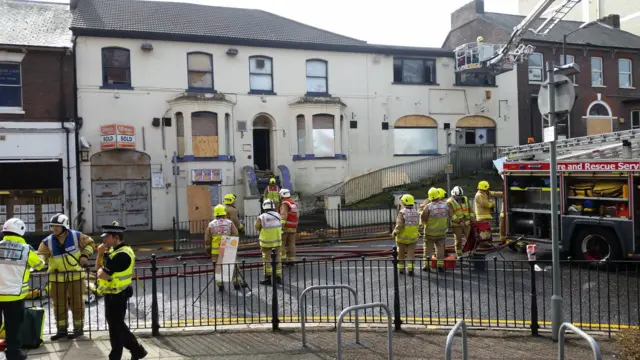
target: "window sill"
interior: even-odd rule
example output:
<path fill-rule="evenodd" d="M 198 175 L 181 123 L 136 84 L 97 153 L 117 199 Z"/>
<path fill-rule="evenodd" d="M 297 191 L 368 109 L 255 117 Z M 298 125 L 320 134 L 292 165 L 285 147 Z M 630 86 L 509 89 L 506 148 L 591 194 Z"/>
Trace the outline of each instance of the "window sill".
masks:
<path fill-rule="evenodd" d="M 100 87 L 100 89 L 107 89 L 126 90 L 134 90 L 134 88 L 129 85 L 120 85 L 108 84 Z"/>
<path fill-rule="evenodd" d="M 620 87 L 620 89 L 629 90 L 635 90 L 636 88 L 632 86 L 630 87 Z"/>
<path fill-rule="evenodd" d="M 20 107 L 0 107 L 0 114 L 7 114 L 20 115 L 24 115 L 25 113 L 25 111 Z"/>
<path fill-rule="evenodd" d="M 434 156 L 438 156 L 440 155 L 436 150 L 435 152 L 426 154 L 395 154 L 392 156 L 397 157 L 415 157 L 419 156 L 420 157 Z"/>
<path fill-rule="evenodd" d="M 492 87 L 496 88 L 499 86 L 495 85 L 484 85 L 466 84 L 461 84 L 457 83 L 453 85 L 455 86 L 462 87 Z"/>
<path fill-rule="evenodd" d="M 591 87 L 598 88 L 606 88 L 606 86 L 604 85 L 596 85 L 592 84 Z"/>
<path fill-rule="evenodd" d="M 305 96 L 310 97 L 330 97 L 332 96 L 328 93 L 323 93 L 307 92 L 305 95 Z"/>
<path fill-rule="evenodd" d="M 543 81 L 529 81 L 527 82 L 531 85 L 540 85 L 544 83 Z"/>
<path fill-rule="evenodd" d="M 294 155 L 292 160 L 294 161 L 315 160 L 346 160 L 347 158 L 346 154 L 336 154 L 332 157 L 328 156 L 317 157 L 313 154 L 307 154 L 303 156 L 299 155 Z"/>
<path fill-rule="evenodd" d="M 200 157 L 192 155 L 185 155 L 181 157 L 177 157 L 177 162 L 199 162 L 210 161 L 231 162 L 235 162 L 236 160 L 235 156 L 231 155 L 232 156 L 226 155 L 220 155 L 216 157 Z"/>
<path fill-rule="evenodd" d="M 276 95 L 278 94 L 272 91 L 253 90 L 251 90 L 247 93 L 250 95 Z"/>
<path fill-rule="evenodd" d="M 184 91 L 186 92 L 190 92 L 205 93 L 212 93 L 214 94 L 218 92 L 214 89 L 210 88 L 188 88 Z"/>
<path fill-rule="evenodd" d="M 440 84 L 438 83 L 412 83 L 396 82 L 392 82 L 392 85 L 401 85 L 420 86 L 440 86 Z"/>

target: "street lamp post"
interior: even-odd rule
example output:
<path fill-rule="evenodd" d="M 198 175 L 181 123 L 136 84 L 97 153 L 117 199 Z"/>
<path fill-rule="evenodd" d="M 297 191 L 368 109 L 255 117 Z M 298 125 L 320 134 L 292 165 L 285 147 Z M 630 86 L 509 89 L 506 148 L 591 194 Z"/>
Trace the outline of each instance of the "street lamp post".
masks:
<path fill-rule="evenodd" d="M 592 26 L 596 24 L 598 24 L 606 28 L 612 29 L 614 28 L 610 26 L 597 20 L 593 21 L 592 21 L 584 23 L 579 27 L 567 33 L 563 34 L 562 51 L 562 65 L 567 65 L 566 56 L 566 41 L 568 36 L 578 31 Z"/>

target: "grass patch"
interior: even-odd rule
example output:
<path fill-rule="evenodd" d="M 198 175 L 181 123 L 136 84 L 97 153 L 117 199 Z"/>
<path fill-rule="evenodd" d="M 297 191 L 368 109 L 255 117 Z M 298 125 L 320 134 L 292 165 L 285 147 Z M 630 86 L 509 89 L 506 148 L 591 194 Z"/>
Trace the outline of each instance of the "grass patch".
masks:
<path fill-rule="evenodd" d="M 393 192 L 404 192 L 409 193 L 417 199 L 426 199 L 429 188 L 434 187 L 446 189 L 447 185 L 446 180 L 438 178 L 434 180 L 432 179 L 425 180 L 422 184 L 416 185 L 410 185 L 389 189 L 383 192 L 349 206 L 349 208 L 362 209 L 385 206 L 392 206 L 394 201 Z M 464 178 L 451 180 L 451 186 L 461 186 L 465 195 L 469 197 L 473 197 L 476 191 L 478 182 L 484 180 L 488 181 L 492 189 L 502 189 L 503 183 L 502 178 L 494 171 L 489 172 L 480 173 Z"/>

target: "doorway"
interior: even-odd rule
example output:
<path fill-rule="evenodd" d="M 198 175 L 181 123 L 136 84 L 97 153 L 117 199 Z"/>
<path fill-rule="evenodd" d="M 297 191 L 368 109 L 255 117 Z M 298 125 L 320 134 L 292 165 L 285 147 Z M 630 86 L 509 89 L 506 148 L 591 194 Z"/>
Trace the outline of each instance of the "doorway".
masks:
<path fill-rule="evenodd" d="M 266 115 L 258 115 L 253 122 L 253 150 L 254 168 L 258 170 L 271 170 L 272 166 L 272 153 L 273 143 L 271 138 L 272 136 L 273 122 L 271 118 Z"/>

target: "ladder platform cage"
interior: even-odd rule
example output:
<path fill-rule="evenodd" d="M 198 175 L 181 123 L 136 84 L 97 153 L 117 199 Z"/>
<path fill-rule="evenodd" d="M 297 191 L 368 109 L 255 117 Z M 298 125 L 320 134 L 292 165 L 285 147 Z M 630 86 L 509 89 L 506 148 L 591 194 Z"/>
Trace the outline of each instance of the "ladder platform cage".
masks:
<path fill-rule="evenodd" d="M 497 75 L 513 70 L 515 64 L 524 61 L 529 54 L 533 52 L 534 47 L 521 45 L 514 51 L 506 54 L 502 54 L 506 45 L 500 44 L 492 44 L 481 42 L 474 42 L 461 45 L 454 50 L 455 58 L 455 71 L 461 73 L 481 73 Z"/>

